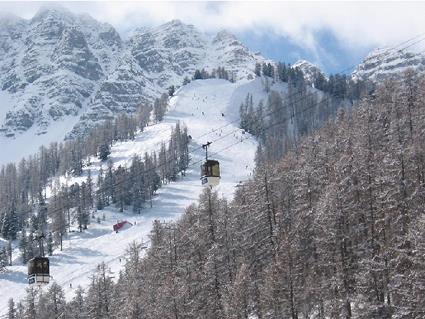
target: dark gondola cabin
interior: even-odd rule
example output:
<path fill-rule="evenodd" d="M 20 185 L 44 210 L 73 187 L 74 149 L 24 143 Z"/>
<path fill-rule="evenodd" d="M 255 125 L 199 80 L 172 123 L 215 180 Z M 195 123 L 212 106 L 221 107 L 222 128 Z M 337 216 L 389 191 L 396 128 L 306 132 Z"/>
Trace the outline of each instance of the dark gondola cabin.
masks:
<path fill-rule="evenodd" d="M 215 160 L 207 160 L 201 167 L 201 177 L 202 185 L 207 186 L 216 186 L 219 184 L 220 180 L 220 171 L 219 162 Z"/>
<path fill-rule="evenodd" d="M 49 259 L 45 257 L 35 257 L 28 262 L 28 280 L 29 284 L 48 284 L 49 282 L 50 277 L 49 268 Z"/>

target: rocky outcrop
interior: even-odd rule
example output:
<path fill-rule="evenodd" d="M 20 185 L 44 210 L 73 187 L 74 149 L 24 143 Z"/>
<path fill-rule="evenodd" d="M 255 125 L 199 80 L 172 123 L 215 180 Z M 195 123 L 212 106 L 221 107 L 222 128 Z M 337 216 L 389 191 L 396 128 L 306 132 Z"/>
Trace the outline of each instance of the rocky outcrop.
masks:
<path fill-rule="evenodd" d="M 420 72 L 425 72 L 425 58 L 424 54 L 420 53 L 409 52 L 405 50 L 393 49 L 383 48 L 385 49 L 377 49 L 371 52 L 356 69 L 353 73 L 352 76 L 354 80 L 368 80 L 373 82 L 377 82 L 392 78 L 399 78 L 406 70 L 411 69 Z"/>
<path fill-rule="evenodd" d="M 293 64 L 291 68 L 296 68 L 300 70 L 303 74 L 305 82 L 311 85 L 315 83 L 316 79 L 319 77 L 325 77 L 324 73 L 323 73 L 319 67 L 305 60 L 299 60 Z"/>
<path fill-rule="evenodd" d="M 9 95 L 13 103 L 0 119 L 0 134 L 11 136 L 33 129 L 37 135 L 47 132 L 51 123 L 71 116 L 79 119 L 70 136 L 82 134 L 98 122 L 112 118 L 121 112 L 133 113 L 140 103 L 151 103 L 171 85 L 180 86 L 185 76 L 192 77 L 196 69 L 205 68 L 208 72 L 223 66 L 235 80 L 253 76 L 256 62 L 263 62 L 264 58 L 251 52 L 230 33 L 223 31 L 212 37 L 202 33 L 193 26 L 175 20 L 155 28 L 136 30 L 130 38 L 124 42 L 112 26 L 99 22 L 87 15 L 76 15 L 62 8 L 41 9 L 30 21 L 14 17 L 0 17 L 0 88 Z"/>

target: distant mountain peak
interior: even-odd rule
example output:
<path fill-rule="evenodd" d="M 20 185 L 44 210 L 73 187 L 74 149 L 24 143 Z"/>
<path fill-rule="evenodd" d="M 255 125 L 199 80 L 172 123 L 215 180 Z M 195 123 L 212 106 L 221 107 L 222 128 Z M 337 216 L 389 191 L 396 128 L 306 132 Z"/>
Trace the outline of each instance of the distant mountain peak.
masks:
<path fill-rule="evenodd" d="M 186 24 L 181 21 L 182 20 L 174 19 L 159 26 L 159 27 L 153 29 L 160 30 L 185 30 L 190 29 L 195 30 L 195 27 L 191 24 Z"/>
<path fill-rule="evenodd" d="M 10 103 L 0 119 L 0 134 L 7 136 L 14 136 L 31 130 L 37 134 L 47 133 L 54 122 L 69 119 L 73 123 L 72 137 L 83 133 L 100 121 L 112 118 L 121 112 L 133 113 L 140 103 L 151 103 L 164 92 L 170 85 L 179 86 L 185 77 L 192 77 L 196 69 L 204 69 L 211 73 L 222 66 L 234 80 L 250 78 L 254 76 L 255 63 L 266 60 L 260 55 L 255 55 L 232 34 L 227 31 L 221 31 L 214 38 L 179 20 L 173 20 L 157 27 L 145 28 L 134 31 L 127 41 L 123 41 L 111 25 L 99 22 L 86 14 L 74 14 L 62 6 L 51 5 L 41 8 L 33 18 L 22 23 L 11 22 L 11 26 L 0 24 L 0 88 L 8 97 Z"/>
<path fill-rule="evenodd" d="M 314 67 L 318 69 L 320 68 L 316 65 L 306 60 L 302 59 L 298 60 L 291 66 L 294 68 L 306 66 Z"/>
<path fill-rule="evenodd" d="M 37 20 L 42 19 L 48 16 L 53 17 L 60 18 L 64 16 L 75 16 L 71 11 L 57 3 L 50 3 L 48 4 L 40 7 L 39 9 L 32 19 L 33 20 Z"/>
<path fill-rule="evenodd" d="M 216 35 L 213 40 L 213 43 L 227 40 L 234 41 L 239 41 L 236 37 L 236 36 L 229 32 L 230 31 L 224 30 L 220 30 Z"/>
<path fill-rule="evenodd" d="M 325 76 L 322 70 L 316 65 L 308 61 L 304 60 L 297 60 L 291 67 L 295 69 L 296 68 L 300 70 L 303 73 L 304 79 L 307 83 L 312 84 L 313 84 L 318 76 L 321 75 Z"/>
<path fill-rule="evenodd" d="M 352 76 L 354 80 L 362 80 L 379 81 L 391 78 L 397 78 L 401 76 L 403 72 L 410 68 L 419 72 L 425 72 L 425 56 L 421 53 L 417 53 L 409 51 L 392 48 L 378 48 L 371 51 L 362 62 L 357 67 L 353 73 Z"/>
<path fill-rule="evenodd" d="M 180 26 L 185 25 L 181 20 L 177 19 L 174 19 L 170 21 L 164 24 L 167 24 L 165 25 Z"/>

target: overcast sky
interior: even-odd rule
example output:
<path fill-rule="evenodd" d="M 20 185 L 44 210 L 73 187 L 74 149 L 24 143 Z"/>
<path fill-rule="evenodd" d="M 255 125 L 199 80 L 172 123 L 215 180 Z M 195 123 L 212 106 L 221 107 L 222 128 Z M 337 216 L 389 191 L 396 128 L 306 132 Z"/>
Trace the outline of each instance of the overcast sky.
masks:
<path fill-rule="evenodd" d="M 138 2 L 117 1 L 113 2 L 60 2 L 59 4 L 76 13 L 88 13 L 98 20 L 111 23 L 124 36 L 135 27 L 155 26 L 173 19 L 179 19 L 186 23 L 194 24 L 199 29 L 206 32 L 215 32 L 222 29 L 226 29 L 236 34 L 252 49 L 261 51 L 267 57 L 288 62 L 301 58 L 306 58 L 322 66 L 328 71 L 335 72 L 343 69 L 351 63 L 356 63 L 371 49 L 375 47 L 392 46 L 418 35 L 425 34 L 425 2 L 245 2 Z M 25 18 L 31 18 L 41 6 L 52 4 L 44 2 L 0 2 L 0 11 L 13 13 Z M 417 50 L 425 49 L 424 41 L 411 48 Z"/>

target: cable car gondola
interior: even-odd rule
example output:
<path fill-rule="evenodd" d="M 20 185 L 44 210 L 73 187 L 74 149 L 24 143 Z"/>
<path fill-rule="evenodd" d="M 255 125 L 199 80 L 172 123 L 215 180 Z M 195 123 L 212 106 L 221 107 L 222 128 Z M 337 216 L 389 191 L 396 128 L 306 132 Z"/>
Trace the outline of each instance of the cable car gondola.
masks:
<path fill-rule="evenodd" d="M 49 282 L 50 277 L 49 268 L 49 259 L 46 257 L 33 257 L 28 263 L 28 283 L 31 284 L 48 284 Z"/>
<path fill-rule="evenodd" d="M 44 257 L 44 252 L 43 245 L 44 233 L 40 232 L 36 235 L 35 240 L 38 240 L 39 246 L 39 256 L 35 257 L 28 261 L 28 284 L 48 284 L 50 279 L 50 275 L 49 260 L 47 257 Z"/>
<path fill-rule="evenodd" d="M 201 177 L 202 185 L 207 186 L 216 186 L 219 184 L 220 180 L 220 173 L 219 162 L 215 160 L 207 160 L 201 167 Z"/>
<path fill-rule="evenodd" d="M 208 157 L 208 146 L 212 143 L 210 142 L 206 142 L 208 143 L 202 145 L 206 152 L 206 160 L 201 166 L 201 182 L 203 186 L 209 186 L 211 187 L 219 185 L 220 179 L 220 169 L 219 162 L 216 160 L 209 160 Z"/>

